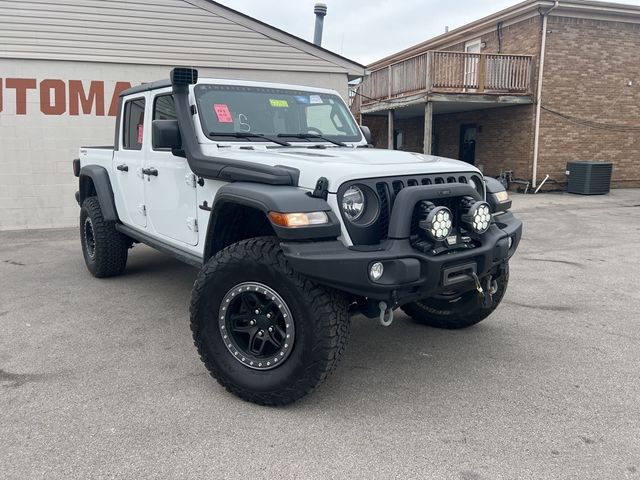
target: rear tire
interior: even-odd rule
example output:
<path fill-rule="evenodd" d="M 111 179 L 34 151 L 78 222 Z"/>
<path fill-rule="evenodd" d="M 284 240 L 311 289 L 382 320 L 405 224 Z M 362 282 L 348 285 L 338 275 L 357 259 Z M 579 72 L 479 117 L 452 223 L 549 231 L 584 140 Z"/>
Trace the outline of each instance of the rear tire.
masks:
<path fill-rule="evenodd" d="M 342 356 L 348 339 L 350 327 L 347 302 L 339 292 L 326 288 L 296 274 L 288 264 L 277 241 L 269 236 L 240 241 L 222 250 L 204 265 L 193 287 L 191 305 L 191 327 L 195 344 L 202 360 L 212 376 L 230 392 L 245 400 L 258 404 L 276 406 L 289 404 L 312 392 L 332 373 Z"/>
<path fill-rule="evenodd" d="M 476 290 L 464 293 L 457 297 L 449 299 L 437 298 L 425 299 L 404 305 L 401 309 L 416 321 L 431 327 L 445 329 L 458 329 L 467 328 L 476 324 L 488 317 L 498 306 L 506 293 L 509 276 L 508 264 L 503 274 L 496 279 L 497 289 L 493 296 L 493 302 L 490 308 L 485 308 L 481 303 Z"/>
<path fill-rule="evenodd" d="M 123 273 L 126 267 L 127 258 L 130 239 L 116 230 L 114 221 L 104 221 L 98 198 L 94 196 L 86 198 L 82 204 L 80 216 L 80 234 L 84 260 L 89 271 L 96 277 L 100 278 L 118 275 Z"/>

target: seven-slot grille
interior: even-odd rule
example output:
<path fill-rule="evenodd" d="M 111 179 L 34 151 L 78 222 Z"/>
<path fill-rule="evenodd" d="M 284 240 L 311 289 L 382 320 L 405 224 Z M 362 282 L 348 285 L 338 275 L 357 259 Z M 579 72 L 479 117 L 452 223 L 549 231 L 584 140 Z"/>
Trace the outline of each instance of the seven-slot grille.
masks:
<path fill-rule="evenodd" d="M 359 227 L 346 222 L 347 228 L 354 244 L 375 244 L 387 238 L 390 217 L 396 196 L 403 188 L 414 186 L 460 183 L 473 185 L 483 199 L 485 197 L 484 184 L 481 176 L 476 173 L 447 173 L 440 174 L 412 175 L 374 179 L 360 179 L 347 182 L 340 187 L 339 192 L 344 192 L 348 186 L 361 184 L 367 186 L 377 193 L 380 204 L 380 212 L 377 220 L 371 225 Z M 436 204 L 448 206 L 454 212 L 453 204 L 448 205 L 457 199 L 440 199 Z M 415 211 L 406 213 L 415 217 Z M 412 223 L 417 225 L 416 217 Z"/>

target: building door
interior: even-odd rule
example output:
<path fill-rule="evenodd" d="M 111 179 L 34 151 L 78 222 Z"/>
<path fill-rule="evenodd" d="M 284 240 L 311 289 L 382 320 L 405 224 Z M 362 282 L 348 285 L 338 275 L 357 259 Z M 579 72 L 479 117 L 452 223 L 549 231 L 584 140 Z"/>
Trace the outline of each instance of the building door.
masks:
<path fill-rule="evenodd" d="M 475 165 L 475 153 L 477 130 L 477 124 L 463 124 L 460 128 L 459 160 Z"/>
<path fill-rule="evenodd" d="M 191 245 L 196 245 L 198 241 L 197 210 L 196 177 L 191 171 L 186 158 L 173 155 L 170 149 L 154 149 L 151 141 L 146 149 L 145 162 L 145 169 L 152 174 L 146 175 L 145 184 L 145 198 L 147 206 L 150 227 L 162 236 Z M 170 93 L 159 93 L 149 100 L 153 107 L 151 120 L 175 120 L 176 116 L 173 98 Z M 147 131 L 151 137 L 151 121 Z"/>
<path fill-rule="evenodd" d="M 465 91 L 477 91 L 472 87 L 478 84 L 479 76 L 479 55 L 474 55 L 465 57 L 464 72 Z M 479 38 L 465 43 L 465 53 L 473 54 L 481 54 L 481 39 Z"/>

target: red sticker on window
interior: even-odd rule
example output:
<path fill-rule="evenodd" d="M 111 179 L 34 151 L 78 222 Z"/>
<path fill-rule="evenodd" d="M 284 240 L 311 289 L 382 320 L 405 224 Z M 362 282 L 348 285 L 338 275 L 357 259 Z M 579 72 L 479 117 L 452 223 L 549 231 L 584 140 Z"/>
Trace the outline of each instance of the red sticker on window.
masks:
<path fill-rule="evenodd" d="M 143 124 L 138 124 L 137 127 L 137 142 L 138 144 L 142 144 L 143 142 Z"/>
<path fill-rule="evenodd" d="M 226 104 L 214 104 L 214 110 L 216 114 L 219 123 L 233 123 L 233 121 L 230 110 Z"/>

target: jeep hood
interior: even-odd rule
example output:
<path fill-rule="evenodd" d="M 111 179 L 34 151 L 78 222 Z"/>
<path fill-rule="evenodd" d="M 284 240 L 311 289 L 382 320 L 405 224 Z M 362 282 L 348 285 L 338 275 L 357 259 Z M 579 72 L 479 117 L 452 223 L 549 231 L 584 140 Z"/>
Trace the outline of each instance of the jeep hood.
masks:
<path fill-rule="evenodd" d="M 203 152 L 221 158 L 227 158 L 240 161 L 244 160 L 273 166 L 280 165 L 295 168 L 300 171 L 299 186 L 308 189 L 314 189 L 318 178 L 325 177 L 329 180 L 329 191 L 335 193 L 342 183 L 356 179 L 425 174 L 469 172 L 481 173 L 470 164 L 456 160 L 441 157 L 401 151 L 368 148 L 328 147 L 323 149 L 290 147 L 271 149 L 253 145 L 254 151 L 236 146 L 221 147 L 202 145 Z"/>

